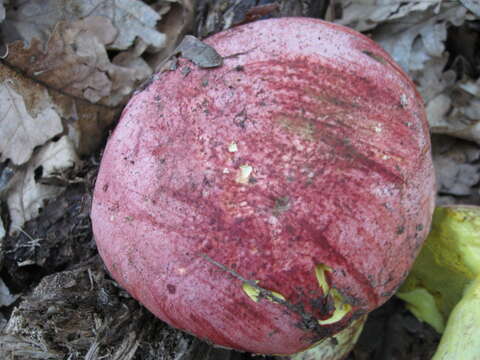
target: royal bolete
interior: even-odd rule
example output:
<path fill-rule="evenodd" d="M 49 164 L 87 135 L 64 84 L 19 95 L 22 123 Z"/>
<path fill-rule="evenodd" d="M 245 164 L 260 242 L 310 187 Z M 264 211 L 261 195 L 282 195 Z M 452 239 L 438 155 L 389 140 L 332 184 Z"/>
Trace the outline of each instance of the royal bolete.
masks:
<path fill-rule="evenodd" d="M 114 279 L 159 318 L 173 326 L 224 347 L 264 354 L 290 354 L 306 349 L 323 339 L 334 335 L 390 298 L 405 278 L 429 230 L 434 200 L 434 181 L 428 128 L 421 98 L 411 80 L 376 43 L 349 28 L 309 18 L 283 18 L 255 22 L 224 31 L 205 40 L 223 59 L 223 64 L 214 68 L 204 68 L 180 57 L 175 69 L 158 74 L 150 85 L 131 99 L 106 147 L 96 183 L 91 217 L 98 249 Z"/>

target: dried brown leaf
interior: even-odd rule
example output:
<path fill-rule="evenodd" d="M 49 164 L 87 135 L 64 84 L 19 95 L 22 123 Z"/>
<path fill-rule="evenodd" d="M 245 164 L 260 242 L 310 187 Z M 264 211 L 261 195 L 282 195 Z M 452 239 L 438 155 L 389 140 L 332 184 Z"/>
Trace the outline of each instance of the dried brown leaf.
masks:
<path fill-rule="evenodd" d="M 124 103 L 128 97 L 138 85 L 152 74 L 152 68 L 140 57 L 150 44 L 140 39 L 135 43 L 140 45 L 119 54 L 111 62 L 107 53 L 107 45 L 116 39 L 119 33 L 109 19 L 98 16 L 90 16 L 78 21 L 66 22 L 60 22 L 56 24 L 46 45 L 36 38 L 32 39 L 29 47 L 24 47 L 23 42 L 18 41 L 10 44 L 8 54 L 5 60 L 10 66 L 23 72 L 26 76 L 36 80 L 64 94 L 89 101 L 91 103 L 97 103 L 113 107 Z"/>
<path fill-rule="evenodd" d="M 445 71 L 445 68 L 448 61 L 448 54 L 444 53 L 439 57 L 433 57 L 424 63 L 425 67 L 423 69 L 413 72 L 413 77 L 417 85 L 417 89 L 419 90 L 423 97 L 428 107 L 429 102 L 450 87 L 454 86 L 456 79 L 456 73 L 451 70 Z"/>
<path fill-rule="evenodd" d="M 374 28 L 381 24 L 392 20 L 404 18 L 415 12 L 421 12 L 433 6 L 438 6 L 442 0 L 423 1 L 425 0 L 407 1 L 375 0 L 366 0 L 362 1 L 354 0 L 341 0 L 342 12 L 342 17 L 336 21 L 343 25 L 354 28 L 358 31 L 366 31 Z"/>
<path fill-rule="evenodd" d="M 480 165 L 477 160 L 480 160 L 480 148 L 471 143 L 449 137 L 433 135 L 433 156 L 436 173 L 438 191 L 443 195 L 468 196 L 473 194 L 475 190 L 474 187 L 480 180 Z"/>
<path fill-rule="evenodd" d="M 25 75 L 63 93 L 95 103 L 111 94 L 112 83 L 108 75 L 112 68 L 111 64 L 105 49 L 105 45 L 102 41 L 108 41 L 115 37 L 116 31 L 112 24 L 107 20 L 97 17 L 92 17 L 84 20 L 76 21 L 71 23 L 61 22 L 57 24 L 47 45 L 47 51 L 43 53 L 43 43 L 34 38 L 29 47 L 25 48 L 21 42 L 16 42 L 10 45 L 6 61 L 10 66 L 23 71 Z M 102 37 L 95 34 L 102 33 Z"/>
<path fill-rule="evenodd" d="M 445 89 L 445 91 L 433 98 L 427 105 L 427 112 L 432 132 L 440 134 L 446 134 L 477 142 L 480 145 L 480 80 L 475 81 L 471 80 L 467 80 L 457 83 Z"/>
<path fill-rule="evenodd" d="M 14 0 L 9 3 L 6 20 L 0 27 L 9 46 L 6 62 L 27 76 L 63 93 L 95 103 L 114 106 L 124 103 L 134 89 L 151 75 L 152 69 L 147 67 L 156 67 L 169 53 L 189 27 L 193 18 L 193 0 L 182 0 L 174 1 L 158 0 L 150 6 L 139 0 L 92 0 L 88 1 L 74 0 L 67 2 L 60 0 L 34 0 L 26 1 Z M 111 62 L 106 50 L 125 50 L 127 54 L 122 51 Z M 142 59 L 144 52 L 149 52 L 149 64 Z"/>
<path fill-rule="evenodd" d="M 28 164 L 17 172 L 12 180 L 12 184 L 6 196 L 6 199 L 11 219 L 10 233 L 19 231 L 25 222 L 38 215 L 39 210 L 43 207 L 45 201 L 58 195 L 64 190 L 65 187 L 42 184 L 42 179 L 53 177 L 75 168 L 79 162 L 77 155 L 72 142 L 67 136 L 64 136 L 57 141 L 49 143 L 38 151 L 32 158 Z"/>
<path fill-rule="evenodd" d="M 76 1 L 77 5 L 82 11 L 81 17 L 90 16 L 101 16 L 110 19 L 114 26 L 118 29 L 119 33 L 113 43 L 108 46 L 112 49 L 122 50 L 129 48 L 137 37 L 141 39 L 154 49 L 160 49 L 164 47 L 165 43 L 165 35 L 159 32 L 155 28 L 160 19 L 160 15 L 142 1 L 136 0 L 113 0 L 109 1 L 99 0 L 92 0 L 88 1 Z"/>
<path fill-rule="evenodd" d="M 15 164 L 19 165 L 23 164 L 29 160 L 35 147 L 43 144 L 50 139 L 63 131 L 61 119 L 52 103 L 47 91 L 37 86 L 33 88 L 27 88 L 9 78 L 4 78 L 0 85 L 0 132 L 2 135 L 2 141 L 0 141 L 0 162 L 9 159 Z"/>
<path fill-rule="evenodd" d="M 0 83 L 9 80 L 14 84 L 16 88 L 21 89 L 24 94 L 24 99 L 27 109 L 36 109 L 41 108 L 42 103 L 45 99 L 49 99 L 50 105 L 58 114 L 62 118 L 66 131 L 74 142 L 76 148 L 80 155 L 84 155 L 89 154 L 96 149 L 104 137 L 105 129 L 110 125 L 122 109 L 119 107 L 110 107 L 92 104 L 85 100 L 72 97 L 61 93 L 49 87 L 46 87 L 24 76 L 7 66 L 0 66 Z M 6 173 L 2 172 L 0 175 L 0 196 L 4 191 L 10 179 L 11 172 Z M 41 129 L 34 128 L 35 131 L 41 131 Z M 46 102 L 44 106 L 48 105 Z"/>
<path fill-rule="evenodd" d="M 447 36 L 447 28 L 453 24 L 457 26 L 461 25 L 466 18 L 467 10 L 460 5 L 452 4 L 446 4 L 437 12 L 436 8 L 430 5 L 425 11 L 412 13 L 408 14 L 408 18 L 403 18 L 385 23 L 378 27 L 373 33 L 373 39 L 376 41 L 408 72 L 423 70 L 427 60 L 436 57 L 441 57 L 445 50 L 445 43 Z"/>
<path fill-rule="evenodd" d="M 50 0 L 42 1 L 36 0 L 30 1 L 10 0 L 7 5 L 6 12 L 6 20 L 0 25 L 1 33 L 6 43 L 10 43 L 19 40 L 25 43 L 26 46 L 29 46 L 34 38 L 38 39 L 43 43 L 47 42 L 50 36 L 54 26 L 59 20 L 63 19 L 67 20 L 72 16 L 67 6 L 62 5 L 63 0 Z"/>
<path fill-rule="evenodd" d="M 54 28 L 58 22 L 69 22 L 97 16 L 107 19 L 116 29 L 119 33 L 109 43 L 110 49 L 126 49 L 131 46 L 137 36 L 154 48 L 158 49 L 163 47 L 165 40 L 165 35 L 157 31 L 155 27 L 160 17 L 153 9 L 141 1 L 137 0 L 91 0 L 87 1 L 79 0 L 66 1 L 60 0 L 31 0 L 27 1 L 11 0 L 7 12 L 7 19 L 1 26 L 4 35 L 9 43 L 20 39 L 28 48 L 35 38 L 43 45 L 47 43 L 54 32 Z"/>

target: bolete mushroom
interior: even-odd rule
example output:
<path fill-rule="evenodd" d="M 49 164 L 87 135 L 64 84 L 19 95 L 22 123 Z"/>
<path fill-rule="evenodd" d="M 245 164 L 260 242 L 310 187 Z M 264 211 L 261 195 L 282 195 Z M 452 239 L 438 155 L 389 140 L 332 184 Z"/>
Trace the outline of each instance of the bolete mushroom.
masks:
<path fill-rule="evenodd" d="M 230 29 L 204 40 L 223 57 L 223 65 L 207 70 L 186 59 L 179 59 L 176 69 L 159 74 L 149 86 L 131 99 L 106 147 L 97 180 L 92 209 L 93 230 L 100 253 L 113 277 L 134 297 L 165 322 L 221 346 L 263 354 L 290 354 L 306 349 L 322 339 L 335 335 L 360 317 L 384 303 L 404 280 L 429 229 L 434 200 L 434 181 L 428 129 L 422 100 L 411 81 L 386 52 L 365 36 L 341 26 L 309 18 L 285 18 L 260 21 Z"/>

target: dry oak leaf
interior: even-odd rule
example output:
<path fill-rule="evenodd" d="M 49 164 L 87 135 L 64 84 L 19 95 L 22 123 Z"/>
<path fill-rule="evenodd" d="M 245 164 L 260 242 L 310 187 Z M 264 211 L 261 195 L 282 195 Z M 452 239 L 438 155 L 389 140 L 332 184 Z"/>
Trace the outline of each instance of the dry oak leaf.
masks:
<path fill-rule="evenodd" d="M 464 21 L 472 18 L 472 14 L 468 13 L 468 9 L 457 2 L 443 2 L 439 0 L 426 1 L 420 0 L 404 2 L 393 2 L 389 0 L 370 0 L 362 1 L 342 0 L 343 17 L 336 21 L 342 24 L 354 28 L 359 31 L 370 31 L 373 39 L 377 42 L 395 59 L 398 64 L 416 80 L 415 72 L 424 70 L 430 59 L 443 56 L 445 51 L 445 42 L 447 38 L 447 30 L 449 26 L 461 26 Z"/>
<path fill-rule="evenodd" d="M 27 221 L 37 216 L 40 210 L 44 205 L 44 201 L 58 196 L 65 188 L 60 186 L 46 185 L 41 183 L 42 179 L 57 176 L 76 167 L 79 162 L 73 143 L 67 136 L 63 136 L 57 141 L 52 141 L 42 147 L 32 158 L 25 168 L 21 169 L 17 172 L 12 180 L 13 183 L 7 194 L 7 203 L 11 219 L 10 233 L 15 233 Z"/>
<path fill-rule="evenodd" d="M 156 30 L 156 26 L 161 17 L 153 8 L 138 0 L 91 0 L 87 1 L 73 0 L 68 2 L 57 0 L 19 2 L 11 2 L 7 10 L 7 20 L 0 26 L 9 47 L 6 63 L 22 72 L 27 76 L 63 93 L 95 103 L 111 106 L 116 106 L 124 102 L 134 89 L 152 73 L 152 68 L 140 57 L 144 51 L 156 51 L 166 46 L 166 35 Z M 133 45 L 138 49 L 137 43 L 141 43 L 142 52 L 135 51 L 136 58 L 129 61 L 110 60 L 106 50 L 121 50 L 130 49 Z"/>
<path fill-rule="evenodd" d="M 64 94 L 86 100 L 91 103 L 115 107 L 124 103 L 135 89 L 152 74 L 155 63 L 160 63 L 167 54 L 166 50 L 177 42 L 179 36 L 186 30 L 193 15 L 193 6 L 190 1 L 176 1 L 158 0 L 149 4 L 136 0 L 71 0 L 67 2 L 60 0 L 32 0 L 26 1 L 12 0 L 7 7 L 7 20 L 0 25 L 4 40 L 8 43 L 8 52 L 5 63 L 28 77 Z M 112 53 L 107 53 L 108 50 L 120 51 L 111 60 Z M 148 63 L 143 57 L 148 52 Z"/>
<path fill-rule="evenodd" d="M 399 19 L 408 16 L 413 12 L 420 12 L 425 10 L 433 5 L 436 6 L 441 3 L 441 0 L 423 1 L 425 0 L 409 1 L 373 0 L 365 0 L 361 1 L 355 0 L 341 0 L 342 10 L 342 18 L 337 20 L 341 24 L 355 29 L 358 31 L 365 31 L 370 30 L 381 24 L 391 20 Z"/>
<path fill-rule="evenodd" d="M 68 134 L 74 143 L 77 150 L 80 155 L 88 155 L 97 148 L 105 133 L 105 129 L 112 124 L 121 109 L 120 107 L 110 107 L 92 104 L 88 101 L 63 94 L 51 88 L 46 87 L 22 75 L 8 66 L 0 66 L 0 84 L 7 80 L 22 95 L 28 112 L 34 114 L 43 107 L 48 106 L 52 107 L 62 119 L 65 133 Z M 7 167 L 11 170 L 1 172 L 0 181 L 0 198 L 9 186 L 11 175 L 15 172 L 16 166 L 11 162 Z"/>
<path fill-rule="evenodd" d="M 5 61 L 14 68 L 22 69 L 26 76 L 37 80 L 63 93 L 95 103 L 99 103 L 110 106 L 120 105 L 140 81 L 148 77 L 152 71 L 143 59 L 138 55 L 135 64 L 111 64 L 105 46 L 114 40 L 118 32 L 109 20 L 98 16 L 94 16 L 72 22 L 61 22 L 56 25 L 47 46 L 46 52 L 43 51 L 43 43 L 34 37 L 29 48 L 25 48 L 21 42 L 15 42 L 9 46 L 9 54 Z"/>
<path fill-rule="evenodd" d="M 449 136 L 439 135 L 432 135 L 432 150 L 436 176 L 437 189 L 441 195 L 466 196 L 471 196 L 478 190 L 474 189 L 480 180 L 480 148 L 474 144 L 462 141 Z"/>
<path fill-rule="evenodd" d="M 445 134 L 476 142 L 480 145 L 480 80 L 475 81 L 470 79 L 465 79 L 448 88 L 443 92 L 428 102 L 426 109 L 430 124 L 431 130 L 434 133 Z"/>
<path fill-rule="evenodd" d="M 438 10 L 432 6 L 424 11 L 411 13 L 408 17 L 388 22 L 379 26 L 373 34 L 373 39 L 381 45 L 395 60 L 403 69 L 410 73 L 424 69 L 426 63 L 431 57 L 441 57 L 445 50 L 445 42 L 447 38 L 447 28 L 451 25 L 460 26 L 466 18 L 467 9 L 460 5 L 452 4 L 445 4 Z"/>
<path fill-rule="evenodd" d="M 68 6 L 71 2 L 66 2 L 62 0 L 31 0 L 27 1 L 17 0 L 10 0 L 6 8 L 6 19 L 0 26 L 3 38 L 6 43 L 11 43 L 18 40 L 22 41 L 28 48 L 34 38 L 38 39 L 42 44 L 46 44 L 50 37 L 54 26 L 58 21 L 71 19 L 73 14 L 69 11 Z"/>
<path fill-rule="evenodd" d="M 100 16 L 108 19 L 119 32 L 108 48 L 119 50 L 129 48 L 137 36 L 154 48 L 164 47 L 165 35 L 155 30 L 156 23 L 160 19 L 160 15 L 144 2 L 137 0 L 35 0 L 24 1 L 20 0 L 11 0 L 7 9 L 7 19 L 2 25 L 2 30 L 7 42 L 22 40 L 29 47 L 35 38 L 43 45 L 47 43 L 53 33 L 54 26 L 60 21 L 69 22 L 95 16 Z"/>
<path fill-rule="evenodd" d="M 2 135 L 0 142 L 0 161 L 4 161 L 9 158 L 15 165 L 21 165 L 29 160 L 35 147 L 43 144 L 50 139 L 62 132 L 63 129 L 60 116 L 57 113 L 52 104 L 49 96 L 46 90 L 38 90 L 35 95 L 37 99 L 35 106 L 27 109 L 24 97 L 22 95 L 22 89 L 25 93 L 29 93 L 24 89 L 18 88 L 12 80 L 6 79 L 0 85 L 0 132 Z"/>
<path fill-rule="evenodd" d="M 81 5 L 84 14 L 90 16 L 103 16 L 109 18 L 115 27 L 119 30 L 119 34 L 115 40 L 109 47 L 111 49 L 127 49 L 132 45 L 136 37 L 138 37 L 155 49 L 160 49 L 165 46 L 166 36 L 155 30 L 155 26 L 160 19 L 160 15 L 150 7 L 141 1 L 137 0 L 112 0 L 108 1 L 102 0 L 91 0 L 89 1 L 78 1 Z"/>

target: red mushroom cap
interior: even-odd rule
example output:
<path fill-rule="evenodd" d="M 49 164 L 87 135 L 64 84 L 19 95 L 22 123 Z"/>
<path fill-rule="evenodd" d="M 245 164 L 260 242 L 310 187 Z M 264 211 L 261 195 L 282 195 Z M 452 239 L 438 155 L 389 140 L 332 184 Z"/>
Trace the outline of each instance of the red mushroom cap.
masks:
<path fill-rule="evenodd" d="M 393 294 L 406 275 L 428 231 L 434 203 L 434 175 L 431 158 L 428 128 L 422 100 L 411 81 L 381 48 L 365 36 L 341 26 L 309 18 L 282 18 L 255 22 L 217 34 L 206 40 L 224 59 L 221 67 L 205 70 L 182 58 L 176 70 L 159 74 L 147 89 L 135 95 L 127 106 L 105 150 L 96 185 L 92 211 L 93 228 L 99 251 L 113 277 L 132 295 L 163 321 L 221 346 L 265 354 L 291 354 L 341 330 L 353 320 L 381 305 Z"/>

